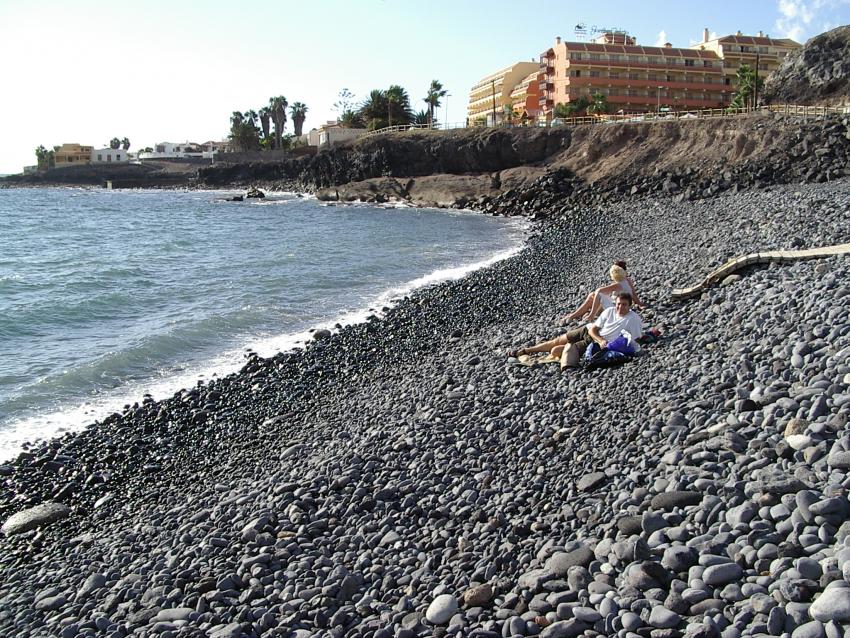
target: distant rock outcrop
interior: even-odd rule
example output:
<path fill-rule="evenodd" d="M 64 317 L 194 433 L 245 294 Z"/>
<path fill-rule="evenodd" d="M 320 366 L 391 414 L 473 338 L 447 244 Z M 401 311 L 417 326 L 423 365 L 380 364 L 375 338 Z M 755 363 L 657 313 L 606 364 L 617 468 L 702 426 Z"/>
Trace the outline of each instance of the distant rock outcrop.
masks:
<path fill-rule="evenodd" d="M 789 55 L 765 83 L 762 97 L 765 103 L 771 104 L 783 103 L 809 105 L 826 105 L 830 106 L 850 104 L 850 26 L 842 26 L 812 38 L 798 51 Z"/>

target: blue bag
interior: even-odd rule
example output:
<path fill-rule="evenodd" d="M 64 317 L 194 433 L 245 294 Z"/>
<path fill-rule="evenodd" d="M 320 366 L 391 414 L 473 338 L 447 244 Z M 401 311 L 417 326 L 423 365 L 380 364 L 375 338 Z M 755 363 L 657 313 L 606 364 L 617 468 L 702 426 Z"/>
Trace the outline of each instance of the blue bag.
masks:
<path fill-rule="evenodd" d="M 633 359 L 633 354 L 621 352 L 608 347 L 603 349 L 597 343 L 591 343 L 586 350 L 584 356 L 584 370 L 589 371 L 603 367 L 610 367 L 622 364 Z"/>

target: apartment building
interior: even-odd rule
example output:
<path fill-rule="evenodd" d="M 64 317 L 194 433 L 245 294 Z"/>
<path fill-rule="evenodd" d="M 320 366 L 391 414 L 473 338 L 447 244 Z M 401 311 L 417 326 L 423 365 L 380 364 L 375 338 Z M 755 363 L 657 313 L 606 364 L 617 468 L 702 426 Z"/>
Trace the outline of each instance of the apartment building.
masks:
<path fill-rule="evenodd" d="M 598 92 L 605 96 L 613 111 L 642 112 L 666 108 L 674 110 L 716 108 L 727 106 L 735 90 L 735 77 L 741 63 L 746 62 L 754 68 L 757 53 L 761 72 L 765 76 L 777 66 L 783 57 L 801 45 L 789 39 L 775 40 L 762 35 L 752 36 L 736 35 L 710 39 L 705 29 L 702 42 L 689 48 L 676 48 L 668 43 L 662 47 L 649 47 L 637 45 L 634 39 L 624 33 L 604 33 L 591 42 L 566 42 L 557 37 L 554 45 L 540 55 L 540 73 L 544 76 L 540 86 L 540 105 L 543 117 L 551 120 L 555 104 L 571 102 Z"/>
<path fill-rule="evenodd" d="M 58 168 L 72 165 L 89 164 L 92 158 L 93 146 L 84 146 L 77 143 L 63 143 L 54 153 L 55 167 Z"/>
<path fill-rule="evenodd" d="M 525 77 L 521 82 L 517 84 L 511 92 L 510 97 L 513 112 L 518 115 L 521 120 L 537 119 L 541 112 L 539 103 L 540 93 L 539 87 L 544 79 L 537 69 Z"/>
<path fill-rule="evenodd" d="M 759 76 L 765 78 L 776 69 L 787 55 L 800 48 L 800 44 L 790 39 L 778 39 L 772 38 L 760 32 L 755 36 L 743 35 L 740 31 L 733 35 L 710 39 L 708 28 L 704 29 L 701 43 L 690 47 L 694 49 L 714 51 L 723 62 L 724 77 L 729 77 L 732 84 L 740 64 L 747 64 L 750 68 L 755 69 L 758 60 Z"/>
<path fill-rule="evenodd" d="M 555 44 L 540 56 L 540 68 L 545 77 L 541 87 L 540 105 L 545 117 L 550 120 L 555 104 L 571 102 L 598 92 L 605 96 L 614 111 L 637 112 L 655 110 L 661 107 L 697 109 L 720 107 L 730 101 L 733 87 L 725 81 L 721 60 L 715 51 L 709 50 L 675 48 L 668 44 L 663 47 L 640 46 L 624 34 L 606 34 L 591 42 L 566 42 L 557 37 Z"/>
<path fill-rule="evenodd" d="M 539 72 L 539 66 L 537 62 L 518 62 L 483 78 L 473 86 L 470 92 L 467 114 L 469 123 L 484 122 L 491 124 L 499 123 L 506 118 L 506 106 L 509 113 L 514 106 L 512 96 L 513 91 L 528 78 L 530 74 Z M 517 94 L 518 101 L 521 94 Z"/>

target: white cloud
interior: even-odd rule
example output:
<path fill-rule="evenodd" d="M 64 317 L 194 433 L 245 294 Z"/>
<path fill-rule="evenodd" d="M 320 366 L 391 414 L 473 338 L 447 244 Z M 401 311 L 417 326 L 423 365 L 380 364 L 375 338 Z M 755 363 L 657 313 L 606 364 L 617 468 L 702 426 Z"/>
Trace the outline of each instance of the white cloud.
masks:
<path fill-rule="evenodd" d="M 778 37 L 787 37 L 802 42 L 809 36 L 813 35 L 812 30 L 818 14 L 825 10 L 832 12 L 840 7 L 850 4 L 850 0 L 778 0 L 777 9 L 780 16 L 775 23 Z M 833 14 L 820 19 L 830 25 L 835 18 Z"/>
<path fill-rule="evenodd" d="M 666 43 L 668 41 L 666 31 L 662 30 L 659 33 L 654 46 L 659 47 L 663 47 Z"/>

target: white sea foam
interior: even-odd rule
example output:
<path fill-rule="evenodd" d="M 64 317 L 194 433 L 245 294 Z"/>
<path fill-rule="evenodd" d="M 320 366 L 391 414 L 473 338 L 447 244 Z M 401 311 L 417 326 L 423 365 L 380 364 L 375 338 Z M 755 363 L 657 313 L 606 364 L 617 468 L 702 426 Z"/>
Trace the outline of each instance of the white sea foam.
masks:
<path fill-rule="evenodd" d="M 102 392 L 81 404 L 62 406 L 55 410 L 22 419 L 0 430 L 0 461 L 10 459 L 23 449 L 26 443 L 51 438 L 68 432 L 81 430 L 89 424 L 121 410 L 126 405 L 141 401 L 146 393 L 156 400 L 165 399 L 181 389 L 195 386 L 198 380 L 208 381 L 238 371 L 245 363 L 247 349 L 266 357 L 291 350 L 310 341 L 313 329 L 334 329 L 336 324 L 344 325 L 362 322 L 371 315 L 383 315 L 381 308 L 390 307 L 399 300 L 417 289 L 460 278 L 471 272 L 494 264 L 518 253 L 523 246 L 517 245 L 480 261 L 437 270 L 380 293 L 358 308 L 344 311 L 336 316 L 307 326 L 302 329 L 271 337 L 260 338 L 247 342 L 242 348 L 228 350 L 206 361 L 179 369 L 160 370 L 154 378 L 128 384 L 110 391 Z M 463 211 L 448 211 L 455 214 L 463 214 Z"/>

